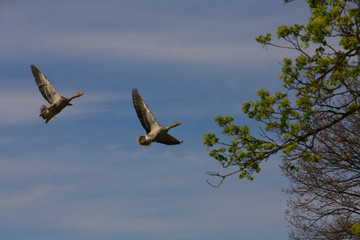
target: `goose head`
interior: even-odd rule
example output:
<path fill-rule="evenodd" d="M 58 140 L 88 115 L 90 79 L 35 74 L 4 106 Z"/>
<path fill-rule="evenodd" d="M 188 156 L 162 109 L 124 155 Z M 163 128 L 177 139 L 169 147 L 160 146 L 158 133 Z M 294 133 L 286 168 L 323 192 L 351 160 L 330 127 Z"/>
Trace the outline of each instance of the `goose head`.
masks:
<path fill-rule="evenodd" d="M 71 100 L 75 98 L 77 98 L 85 94 L 83 93 L 77 93 L 73 95 L 70 99 Z"/>
<path fill-rule="evenodd" d="M 183 123 L 178 122 L 174 122 L 174 123 L 168 126 L 169 129 L 175 127 L 176 127 L 182 124 Z"/>

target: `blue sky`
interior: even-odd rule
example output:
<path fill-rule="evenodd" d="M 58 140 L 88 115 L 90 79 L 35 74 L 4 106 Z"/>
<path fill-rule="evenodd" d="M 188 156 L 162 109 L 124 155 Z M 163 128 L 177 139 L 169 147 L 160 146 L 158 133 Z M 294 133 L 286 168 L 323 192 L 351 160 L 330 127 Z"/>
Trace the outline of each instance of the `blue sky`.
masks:
<path fill-rule="evenodd" d="M 234 115 L 239 124 L 254 124 L 241 114 L 242 102 L 256 98 L 256 91 L 261 88 L 275 90 L 281 86 L 279 76 L 281 59 L 294 53 L 285 50 L 262 47 L 253 40 L 261 34 L 274 32 L 280 24 L 305 23 L 308 13 L 304 1 L 296 1 L 285 5 L 283 1 L 251 0 L 197 0 L 193 1 L 167 0 L 109 0 L 105 1 L 83 0 L 48 1 L 44 0 L 3 0 L 0 4 L 0 115 L 0 238 L 16 240 L 92 240 L 145 239 L 149 240 L 276 239 L 287 239 L 288 225 L 284 219 L 287 197 L 280 190 L 288 185 L 278 168 L 280 161 L 275 158 L 265 164 L 253 182 L 229 179 L 218 190 L 207 185 L 206 171 L 222 171 L 219 165 L 209 157 L 201 142 L 203 134 L 210 131 L 219 132 L 213 120 L 217 115 Z M 178 146 L 153 145 L 146 149 L 136 143 L 137 136 L 144 133 L 132 105 L 131 89 L 136 86 L 159 122 L 165 126 L 176 121 L 184 124 L 171 130 L 171 134 L 185 143 Z M 46 103 L 37 88 L 30 70 L 30 64 L 35 64 L 49 79 L 61 94 L 68 97 L 77 92 L 86 94 L 73 101 L 73 106 L 67 108 L 46 126 L 38 116 L 40 106 Z"/>

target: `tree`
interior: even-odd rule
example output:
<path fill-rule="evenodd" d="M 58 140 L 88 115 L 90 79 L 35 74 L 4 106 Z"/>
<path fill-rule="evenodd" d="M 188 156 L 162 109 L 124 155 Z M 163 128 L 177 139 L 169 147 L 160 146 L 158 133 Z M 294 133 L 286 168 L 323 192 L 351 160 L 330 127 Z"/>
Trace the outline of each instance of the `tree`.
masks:
<path fill-rule="evenodd" d="M 260 129 L 257 134 L 252 134 L 248 126 L 241 126 L 234 124 L 234 118 L 230 116 L 223 117 L 219 116 L 215 120 L 224 135 L 229 137 L 228 142 L 222 141 L 212 132 L 205 134 L 203 140 L 204 145 L 210 149 L 209 155 L 217 160 L 225 168 L 233 167 L 237 169 L 228 174 L 210 173 L 223 179 L 236 173 L 241 178 L 253 179 L 253 173 L 261 171 L 260 164 L 271 156 L 280 154 L 283 159 L 288 163 L 290 169 L 298 169 L 298 161 L 307 161 L 318 162 L 322 157 L 318 154 L 314 154 L 311 150 L 316 143 L 317 136 L 323 131 L 355 114 L 359 114 L 360 107 L 359 100 L 359 78 L 360 70 L 359 66 L 360 38 L 360 0 L 308 0 L 311 16 L 307 25 L 280 26 L 277 31 L 278 38 L 285 40 L 288 45 L 278 45 L 272 42 L 272 35 L 258 36 L 257 41 L 266 46 L 280 47 L 296 51 L 300 54 L 295 59 L 285 58 L 283 62 L 281 80 L 283 81 L 284 91 L 278 91 L 271 95 L 269 91 L 262 89 L 258 91 L 259 100 L 246 102 L 241 110 L 250 118 L 258 122 Z"/>
<path fill-rule="evenodd" d="M 300 167 L 298 171 L 293 171 L 286 167 L 286 161 L 283 171 L 291 182 L 291 187 L 285 191 L 293 196 L 288 202 L 289 209 L 286 213 L 287 220 L 295 227 L 289 238 L 294 239 L 331 239 L 335 240 L 346 239 L 353 239 L 357 236 L 360 236 L 359 228 L 360 204 L 360 115 L 354 115 L 321 132 L 317 138 L 317 143 L 312 152 L 321 156 L 321 161 L 317 163 L 305 161 L 300 162 Z"/>
<path fill-rule="evenodd" d="M 293 239 L 348 239 L 359 234 L 359 171 L 360 159 L 357 142 L 359 142 L 358 133 L 360 116 L 360 85 L 359 81 L 360 69 L 360 0 L 307 0 L 311 15 L 306 25 L 280 26 L 275 34 L 284 44 L 274 42 L 271 33 L 256 39 L 262 45 L 289 49 L 298 52 L 296 59 L 284 58 L 281 78 L 284 89 L 273 93 L 262 89 L 258 91 L 259 100 L 246 102 L 241 110 L 258 124 L 259 130 L 236 124 L 233 116 L 220 116 L 215 119 L 224 136 L 218 137 L 213 131 L 204 135 L 203 144 L 209 148 L 209 155 L 217 160 L 223 168 L 231 169 L 227 175 L 212 171 L 209 175 L 219 177 L 221 181 L 217 184 L 208 183 L 216 187 L 220 186 L 225 179 L 234 175 L 252 180 L 255 173 L 260 172 L 262 163 L 272 156 L 281 158 L 283 171 L 294 185 L 286 191 L 297 197 L 289 202 L 288 220 L 296 229 L 292 236 Z"/>

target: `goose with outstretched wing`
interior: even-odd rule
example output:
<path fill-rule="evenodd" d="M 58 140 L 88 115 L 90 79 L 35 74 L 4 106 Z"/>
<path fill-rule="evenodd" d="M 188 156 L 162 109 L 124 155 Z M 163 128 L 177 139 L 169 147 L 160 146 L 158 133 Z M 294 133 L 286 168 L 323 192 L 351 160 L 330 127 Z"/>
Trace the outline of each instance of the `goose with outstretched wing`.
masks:
<path fill-rule="evenodd" d="M 71 106 L 73 104 L 69 103 L 75 98 L 79 97 L 83 95 L 83 93 L 77 93 L 69 98 L 64 97 L 59 94 L 46 77 L 35 65 L 31 65 L 31 70 L 34 77 L 37 85 L 42 95 L 45 99 L 51 106 L 46 107 L 44 104 L 41 108 L 39 117 L 42 117 L 45 121 L 46 124 L 51 120 L 67 106 Z"/>
<path fill-rule="evenodd" d="M 134 107 L 136 111 L 138 117 L 142 125 L 146 132 L 146 136 L 138 136 L 138 143 L 142 146 L 150 146 L 151 142 L 156 142 L 168 145 L 174 145 L 182 143 L 178 140 L 172 136 L 167 133 L 171 128 L 175 127 L 180 125 L 182 123 L 176 122 L 166 127 L 162 126 L 158 123 L 150 110 L 140 95 L 137 89 L 135 87 L 132 91 L 132 98 Z"/>

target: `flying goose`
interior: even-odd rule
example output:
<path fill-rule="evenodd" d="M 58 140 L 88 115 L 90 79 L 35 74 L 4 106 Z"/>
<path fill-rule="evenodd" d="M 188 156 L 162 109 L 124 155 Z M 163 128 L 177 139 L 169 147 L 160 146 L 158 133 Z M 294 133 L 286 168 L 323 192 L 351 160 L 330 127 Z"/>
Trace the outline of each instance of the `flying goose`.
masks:
<path fill-rule="evenodd" d="M 182 143 L 167 133 L 171 128 L 175 127 L 180 125 L 182 123 L 176 122 L 166 127 L 162 126 L 158 123 L 150 110 L 140 95 L 137 89 L 135 87 L 132 91 L 132 98 L 134 107 L 141 124 L 146 131 L 146 136 L 138 136 L 138 143 L 142 146 L 150 146 L 151 142 L 156 142 L 168 145 L 174 145 Z"/>
<path fill-rule="evenodd" d="M 67 106 L 73 105 L 69 102 L 72 100 L 83 95 L 83 93 L 77 93 L 70 98 L 66 98 L 60 95 L 45 76 L 41 72 L 35 65 L 31 65 L 31 69 L 37 85 L 43 97 L 49 102 L 50 106 L 46 107 L 44 104 L 40 109 L 40 113 L 39 117 L 42 117 L 45 121 L 46 124 L 51 120 L 60 112 Z"/>

